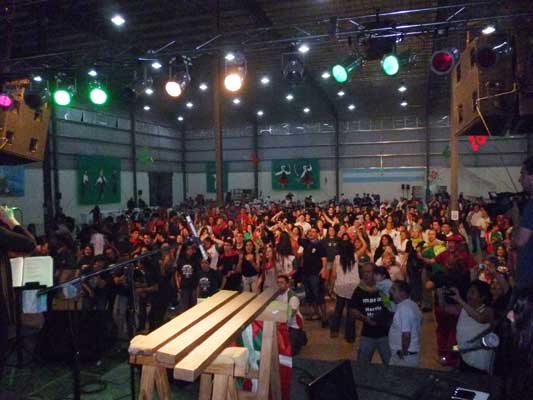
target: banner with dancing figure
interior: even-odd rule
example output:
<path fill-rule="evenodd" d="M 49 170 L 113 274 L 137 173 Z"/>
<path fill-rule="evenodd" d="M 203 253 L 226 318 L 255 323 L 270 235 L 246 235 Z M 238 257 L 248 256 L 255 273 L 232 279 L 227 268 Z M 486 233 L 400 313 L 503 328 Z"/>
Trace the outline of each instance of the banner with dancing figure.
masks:
<path fill-rule="evenodd" d="M 298 159 L 296 160 L 272 160 L 272 189 L 276 191 L 282 191 L 286 190 L 295 191 L 318 190 L 320 189 L 320 168 L 318 159 Z"/>
<path fill-rule="evenodd" d="M 207 162 L 206 165 L 206 188 L 207 193 L 216 193 L 217 188 L 216 173 L 216 166 L 215 162 Z M 228 191 L 228 175 L 229 163 L 225 162 L 223 164 L 223 191 L 226 192 Z"/>
<path fill-rule="evenodd" d="M 121 203 L 121 159 L 116 157 L 106 156 L 78 156 L 77 161 L 78 166 L 77 175 L 78 201 L 79 205 L 90 205 L 116 203 Z"/>

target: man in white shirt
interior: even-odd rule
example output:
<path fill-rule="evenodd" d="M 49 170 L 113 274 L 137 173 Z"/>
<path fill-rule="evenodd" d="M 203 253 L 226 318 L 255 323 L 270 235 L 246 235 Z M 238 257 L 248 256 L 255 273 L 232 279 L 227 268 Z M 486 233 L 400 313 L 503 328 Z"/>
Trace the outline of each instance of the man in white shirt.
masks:
<path fill-rule="evenodd" d="M 410 299 L 411 287 L 406 281 L 395 281 L 390 290 L 390 294 L 397 305 L 392 324 L 389 331 L 389 345 L 391 352 L 391 357 L 389 365 L 415 367 L 419 367 L 420 357 L 420 340 L 422 315 L 417 304 Z"/>
<path fill-rule="evenodd" d="M 304 237 L 311 228 L 311 225 L 305 220 L 305 216 L 304 214 L 300 214 L 297 221 L 294 225 L 302 228 Z"/>
<path fill-rule="evenodd" d="M 290 278 L 286 275 L 278 275 L 277 280 L 278 291 L 276 300 L 280 302 L 288 305 L 288 326 L 291 343 L 292 355 L 297 355 L 304 344 L 308 343 L 303 333 L 303 318 L 299 310 L 300 302 L 297 296 L 290 288 Z"/>

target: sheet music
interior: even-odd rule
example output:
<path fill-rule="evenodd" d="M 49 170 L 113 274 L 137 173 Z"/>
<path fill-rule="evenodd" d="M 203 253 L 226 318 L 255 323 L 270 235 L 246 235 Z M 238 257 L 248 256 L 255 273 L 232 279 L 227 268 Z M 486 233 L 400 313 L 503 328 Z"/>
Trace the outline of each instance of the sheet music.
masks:
<path fill-rule="evenodd" d="M 45 256 L 43 257 L 30 257 L 24 258 L 24 262 L 23 285 L 27 283 L 33 282 L 37 282 L 41 285 L 48 287 L 53 286 L 53 261 L 52 257 Z"/>
<path fill-rule="evenodd" d="M 24 285 L 22 285 L 23 277 L 23 268 L 24 262 L 22 257 L 16 257 L 18 258 L 14 258 L 10 259 L 12 276 L 12 281 L 13 287 L 20 287 Z"/>
<path fill-rule="evenodd" d="M 25 258 L 19 257 L 11 259 L 11 266 L 13 283 L 13 287 L 23 287 L 26 283 L 37 282 L 41 285 L 48 287 L 53 286 L 53 259 L 48 256 L 43 257 L 29 257 Z"/>

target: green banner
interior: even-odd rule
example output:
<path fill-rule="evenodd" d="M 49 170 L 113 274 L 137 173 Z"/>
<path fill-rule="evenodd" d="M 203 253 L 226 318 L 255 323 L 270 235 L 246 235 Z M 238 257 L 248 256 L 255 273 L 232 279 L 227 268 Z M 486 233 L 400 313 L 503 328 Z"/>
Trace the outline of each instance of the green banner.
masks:
<path fill-rule="evenodd" d="M 90 205 L 114 203 L 121 203 L 121 162 L 120 158 L 108 156 L 78 156 L 77 160 L 78 164 L 77 178 L 78 198 L 79 205 Z"/>
<path fill-rule="evenodd" d="M 288 190 L 295 191 L 318 190 L 320 189 L 320 170 L 319 161 L 316 159 L 300 159 L 296 160 L 272 160 L 272 189 L 276 191 L 281 191 Z"/>
<path fill-rule="evenodd" d="M 206 165 L 206 183 L 207 193 L 216 193 L 216 166 L 215 162 L 208 162 Z M 223 191 L 226 192 L 228 191 L 228 171 L 229 165 L 226 161 L 223 164 L 223 180 L 224 182 L 223 187 Z"/>

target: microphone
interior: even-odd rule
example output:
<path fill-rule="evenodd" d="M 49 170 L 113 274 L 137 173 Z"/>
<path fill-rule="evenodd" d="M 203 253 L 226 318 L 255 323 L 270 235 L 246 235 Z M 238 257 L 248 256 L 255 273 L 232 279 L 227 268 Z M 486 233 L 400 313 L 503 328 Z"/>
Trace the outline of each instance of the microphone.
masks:
<path fill-rule="evenodd" d="M 483 336 L 467 343 L 472 343 L 472 346 L 460 347 L 457 345 L 453 346 L 453 351 L 463 354 L 479 350 L 493 350 L 497 348 L 500 343 L 500 339 L 498 335 L 494 332 L 490 332 Z"/>

